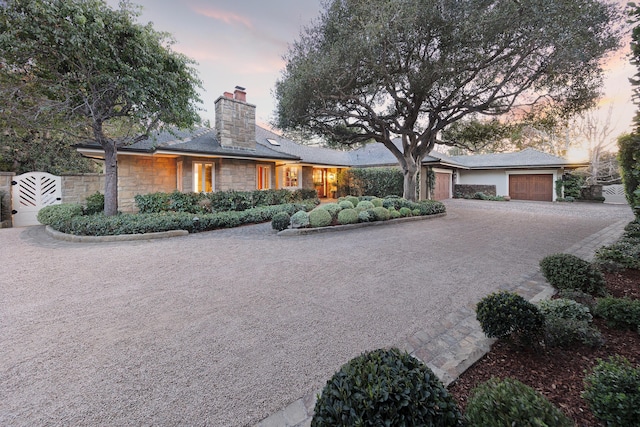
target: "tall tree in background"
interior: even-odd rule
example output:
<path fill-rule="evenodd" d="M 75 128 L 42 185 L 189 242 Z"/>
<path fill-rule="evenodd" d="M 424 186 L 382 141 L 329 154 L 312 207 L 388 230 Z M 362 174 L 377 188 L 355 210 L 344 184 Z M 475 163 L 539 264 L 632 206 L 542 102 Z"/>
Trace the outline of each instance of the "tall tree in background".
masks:
<path fill-rule="evenodd" d="M 190 126 L 198 120 L 197 107 L 199 82 L 191 60 L 171 50 L 172 41 L 168 34 L 154 30 L 151 24 L 143 25 L 136 23 L 139 11 L 127 1 L 121 1 L 119 10 L 112 10 L 103 0 L 5 0 L 0 8 L 0 97 L 6 102 L 0 113 L 27 129 L 42 130 L 39 124 L 63 131 L 76 139 L 97 141 L 105 151 L 105 215 L 117 214 L 117 148 L 149 138 L 151 131 L 163 125 Z"/>
<path fill-rule="evenodd" d="M 416 178 L 422 159 L 436 144 L 438 136 L 446 127 L 471 114 L 502 115 L 519 105 L 531 105 L 552 99 L 565 110 L 579 110 L 592 104 L 601 87 L 602 71 L 599 64 L 603 57 L 618 46 L 620 12 L 615 4 L 600 0 L 334 0 L 329 2 L 317 22 L 306 28 L 285 57 L 287 65 L 275 88 L 277 126 L 284 129 L 299 128 L 324 135 L 346 144 L 372 140 L 385 145 L 396 157 L 404 173 L 404 197 L 416 199 Z M 402 138 L 399 147 L 393 144 L 395 136 Z"/>

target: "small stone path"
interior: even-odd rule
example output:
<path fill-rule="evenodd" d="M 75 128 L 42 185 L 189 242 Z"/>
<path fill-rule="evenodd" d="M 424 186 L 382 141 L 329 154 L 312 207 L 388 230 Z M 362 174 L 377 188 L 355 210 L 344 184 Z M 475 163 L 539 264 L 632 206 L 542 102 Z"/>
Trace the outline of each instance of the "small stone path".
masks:
<path fill-rule="evenodd" d="M 407 338 L 397 346 L 424 362 L 447 386 L 489 350 L 494 340 L 486 337 L 476 319 L 475 306 L 468 306 L 445 316 L 439 323 L 429 325 L 429 330 L 419 332 Z M 310 427 L 317 395 L 322 391 L 314 390 L 258 423 L 256 427 Z M 616 222 L 563 251 L 591 261 L 596 250 L 601 247 L 613 243 L 621 236 L 628 221 L 624 219 Z M 502 289 L 518 293 L 530 301 L 534 302 L 553 296 L 554 290 L 546 281 L 539 270 L 523 279 L 517 285 L 504 285 Z"/>

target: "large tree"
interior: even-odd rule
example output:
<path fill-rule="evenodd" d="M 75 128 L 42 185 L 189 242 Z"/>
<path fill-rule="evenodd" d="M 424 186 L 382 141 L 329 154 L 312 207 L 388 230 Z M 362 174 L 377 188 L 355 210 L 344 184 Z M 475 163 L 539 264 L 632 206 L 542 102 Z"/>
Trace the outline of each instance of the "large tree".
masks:
<path fill-rule="evenodd" d="M 82 140 L 98 142 L 105 152 L 105 215 L 117 214 L 117 148 L 149 138 L 151 131 L 163 125 L 190 126 L 198 120 L 197 107 L 199 81 L 191 60 L 171 50 L 172 41 L 168 34 L 156 31 L 151 24 L 144 25 L 137 23 L 138 9 L 126 1 L 122 1 L 118 10 L 112 10 L 103 0 L 7 0 L 0 3 L 0 79 L 2 86 L 0 95 L 5 104 L 0 112 L 24 128 L 39 130 L 41 126 L 50 126 Z"/>
<path fill-rule="evenodd" d="M 404 197 L 416 198 L 416 178 L 422 159 L 434 147 L 441 132 L 448 126 L 469 115 L 476 114 L 499 116 L 518 106 L 552 101 L 566 110 L 578 110 L 592 104 L 601 87 L 602 73 L 600 63 L 605 55 L 618 47 L 620 13 L 615 4 L 599 0 L 335 0 L 326 2 L 325 9 L 316 22 L 305 29 L 285 57 L 287 65 L 275 88 L 277 103 L 275 124 L 283 129 L 299 128 L 315 132 L 347 144 L 372 140 L 385 145 L 395 156 L 405 173 Z M 401 137 L 400 147 L 392 143 L 395 136 Z"/>

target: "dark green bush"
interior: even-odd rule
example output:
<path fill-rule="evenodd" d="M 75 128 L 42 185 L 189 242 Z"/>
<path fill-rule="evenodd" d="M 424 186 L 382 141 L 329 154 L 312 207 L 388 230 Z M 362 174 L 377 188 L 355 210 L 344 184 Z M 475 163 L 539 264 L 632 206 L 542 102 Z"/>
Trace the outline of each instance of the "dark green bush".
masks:
<path fill-rule="evenodd" d="M 327 383 L 317 401 L 312 422 L 312 427 L 349 426 L 462 426 L 462 416 L 455 402 L 441 382 L 426 365 L 397 349 L 393 348 L 389 350 L 382 349 L 362 354 L 341 367 Z"/>
<path fill-rule="evenodd" d="M 640 368 L 634 367 L 624 358 L 617 356 L 605 361 L 600 360 L 589 375 L 585 379 L 585 390 L 582 396 L 588 403 L 594 415 L 608 426 L 617 426 L 622 427 L 637 426 L 640 419 Z"/>
<path fill-rule="evenodd" d="M 636 329 L 640 328 L 640 300 L 633 300 L 626 298 L 620 298 L 606 297 L 598 300 L 595 310 L 595 314 L 605 319 L 610 327 Z"/>
<path fill-rule="evenodd" d="M 476 312 L 483 331 L 488 337 L 503 339 L 526 346 L 538 344 L 543 335 L 545 323 L 543 315 L 537 307 L 519 295 L 511 292 L 502 291 L 485 296 L 477 305 Z"/>
<path fill-rule="evenodd" d="M 430 215 L 444 213 L 446 212 L 446 207 L 442 202 L 431 200 L 423 200 L 416 203 L 416 208 L 420 211 L 420 215 Z"/>
<path fill-rule="evenodd" d="M 279 212 L 273 216 L 272 223 L 272 228 L 278 231 L 282 231 L 288 228 L 290 224 L 290 215 L 286 212 Z"/>
<path fill-rule="evenodd" d="M 84 209 L 84 215 L 92 215 L 98 213 L 102 213 L 104 210 L 104 195 L 98 192 L 86 197 L 86 205 Z"/>
<path fill-rule="evenodd" d="M 156 192 L 158 193 L 151 193 L 143 195 L 135 195 L 134 198 L 135 204 L 138 209 L 139 213 L 155 213 L 168 211 L 169 201 L 170 197 L 170 193 Z"/>
<path fill-rule="evenodd" d="M 540 427 L 570 427 L 574 424 L 564 413 L 550 402 L 541 394 L 532 388 L 514 379 L 507 378 L 503 380 L 493 378 L 473 389 L 469 398 L 465 413 L 465 417 L 470 426 L 489 427 L 533 426 Z"/>
<path fill-rule="evenodd" d="M 618 160 L 623 183 L 627 200 L 636 217 L 640 219 L 640 163 L 638 160 L 640 157 L 640 136 L 636 131 L 635 133 L 620 136 L 618 139 Z"/>
<path fill-rule="evenodd" d="M 384 197 L 388 195 L 395 195 L 402 196 L 404 188 L 404 177 L 402 171 L 398 168 L 352 168 L 350 169 L 344 169 L 338 173 L 337 181 L 338 193 L 339 196 L 345 196 L 350 195 L 359 196 L 368 195 L 366 196 Z"/>
<path fill-rule="evenodd" d="M 56 230 L 62 231 L 59 229 L 64 227 L 74 218 L 83 215 L 83 207 L 79 204 L 60 204 L 58 205 L 52 205 L 43 208 L 38 212 L 37 219 L 41 224 L 50 226 Z"/>
<path fill-rule="evenodd" d="M 410 208 L 406 207 L 403 207 L 399 209 L 399 214 L 400 212 L 401 217 L 408 217 L 412 216 L 412 211 Z"/>
<path fill-rule="evenodd" d="M 588 262 L 570 254 L 555 254 L 546 257 L 539 263 L 544 276 L 551 285 L 557 289 L 576 289 L 594 295 L 605 295 L 606 291 L 604 278 L 601 272 Z"/>

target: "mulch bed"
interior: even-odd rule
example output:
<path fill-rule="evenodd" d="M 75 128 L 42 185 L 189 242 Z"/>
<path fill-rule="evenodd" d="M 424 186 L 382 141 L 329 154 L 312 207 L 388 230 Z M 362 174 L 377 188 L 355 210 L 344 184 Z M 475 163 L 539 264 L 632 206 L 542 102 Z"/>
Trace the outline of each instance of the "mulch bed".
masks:
<path fill-rule="evenodd" d="M 577 426 L 596 426 L 601 425 L 590 411 L 586 402 L 581 396 L 585 372 L 590 372 L 599 359 L 605 359 L 616 354 L 626 357 L 633 364 L 640 364 L 640 335 L 635 331 L 610 329 L 602 319 L 595 318 L 593 323 L 600 330 L 605 341 L 604 345 L 598 348 L 579 345 L 568 348 L 549 348 L 544 351 L 529 351 L 517 350 L 504 343 L 499 341 L 494 344 L 490 352 L 477 362 L 447 388 L 458 401 L 460 408 L 464 411 L 471 390 L 480 383 L 488 380 L 492 377 L 507 378 L 514 378 L 536 389 L 573 419 Z M 628 270 L 623 272 L 605 274 L 609 293 L 614 296 L 640 299 L 640 270 Z"/>

